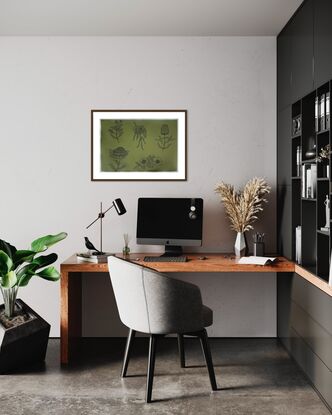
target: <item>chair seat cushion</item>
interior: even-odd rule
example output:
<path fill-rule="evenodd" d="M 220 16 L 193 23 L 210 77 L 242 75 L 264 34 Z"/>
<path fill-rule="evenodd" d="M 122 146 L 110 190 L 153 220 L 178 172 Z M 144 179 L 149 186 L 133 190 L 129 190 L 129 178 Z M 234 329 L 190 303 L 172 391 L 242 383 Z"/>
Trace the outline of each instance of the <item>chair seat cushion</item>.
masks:
<path fill-rule="evenodd" d="M 204 327 L 207 327 L 212 325 L 213 321 L 213 311 L 208 307 L 204 305 L 203 304 L 203 309 L 202 311 L 203 315 L 203 319 Z"/>

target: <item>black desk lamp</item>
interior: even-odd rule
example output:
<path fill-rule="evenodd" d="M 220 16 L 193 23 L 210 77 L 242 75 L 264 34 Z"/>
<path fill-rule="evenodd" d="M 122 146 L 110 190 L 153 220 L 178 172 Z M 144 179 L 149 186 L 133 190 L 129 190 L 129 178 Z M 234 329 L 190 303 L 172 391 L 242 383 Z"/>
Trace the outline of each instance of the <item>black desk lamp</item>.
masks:
<path fill-rule="evenodd" d="M 103 233 L 102 235 L 103 230 L 102 223 L 106 213 L 114 207 L 118 215 L 122 215 L 126 213 L 126 209 L 121 199 L 119 198 L 118 198 L 113 201 L 111 206 L 103 212 L 102 203 L 101 201 L 100 206 L 100 213 L 99 213 L 97 218 L 86 227 L 86 229 L 90 228 L 93 224 L 99 220 L 100 220 L 100 250 L 97 250 L 87 237 L 85 237 L 85 241 L 86 247 L 90 250 L 95 250 L 94 255 L 100 256 L 107 255 L 102 249 L 103 249 Z"/>

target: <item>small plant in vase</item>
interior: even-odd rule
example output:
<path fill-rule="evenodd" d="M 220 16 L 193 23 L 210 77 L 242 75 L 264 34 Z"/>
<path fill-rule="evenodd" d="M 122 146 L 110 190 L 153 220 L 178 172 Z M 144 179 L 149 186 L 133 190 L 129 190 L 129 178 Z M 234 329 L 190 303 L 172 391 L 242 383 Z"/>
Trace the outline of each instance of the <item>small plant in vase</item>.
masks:
<path fill-rule="evenodd" d="M 242 190 L 235 190 L 234 186 L 223 182 L 217 185 L 215 192 L 220 195 L 221 201 L 224 205 L 228 217 L 231 223 L 231 227 L 237 234 L 235 245 L 235 252 L 236 256 L 243 256 L 247 254 L 247 245 L 245 236 L 245 232 L 253 229 L 252 223 L 257 220 L 257 214 L 263 210 L 262 204 L 267 202 L 265 196 L 270 192 L 271 188 L 263 178 L 254 177 L 253 179 L 249 180 Z"/>
<path fill-rule="evenodd" d="M 329 165 L 330 149 L 330 145 L 328 144 L 323 147 L 322 147 L 316 160 L 319 164 L 320 162 L 324 170 L 324 177 L 329 177 Z"/>

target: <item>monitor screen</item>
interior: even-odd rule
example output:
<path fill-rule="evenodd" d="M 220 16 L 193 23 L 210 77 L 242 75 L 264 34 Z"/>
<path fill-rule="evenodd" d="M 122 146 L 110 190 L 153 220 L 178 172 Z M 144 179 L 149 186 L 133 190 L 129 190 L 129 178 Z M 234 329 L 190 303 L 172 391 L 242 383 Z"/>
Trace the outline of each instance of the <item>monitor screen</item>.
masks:
<path fill-rule="evenodd" d="M 203 199 L 199 198 L 139 198 L 138 203 L 137 228 L 137 244 L 152 244 L 176 246 L 180 245 L 189 246 L 200 246 L 202 241 L 203 203 Z"/>

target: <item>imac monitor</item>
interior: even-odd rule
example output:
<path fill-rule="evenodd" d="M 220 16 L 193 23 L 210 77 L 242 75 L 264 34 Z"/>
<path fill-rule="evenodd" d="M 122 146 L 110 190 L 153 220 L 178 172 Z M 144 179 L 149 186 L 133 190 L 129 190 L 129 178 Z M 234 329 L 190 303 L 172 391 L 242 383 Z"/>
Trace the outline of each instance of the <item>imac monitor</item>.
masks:
<path fill-rule="evenodd" d="M 165 256 L 172 256 L 181 255 L 182 251 L 182 246 L 201 246 L 202 242 L 203 206 L 203 199 L 199 198 L 139 198 L 138 203 L 137 226 L 137 244 L 152 245 L 165 245 Z"/>

